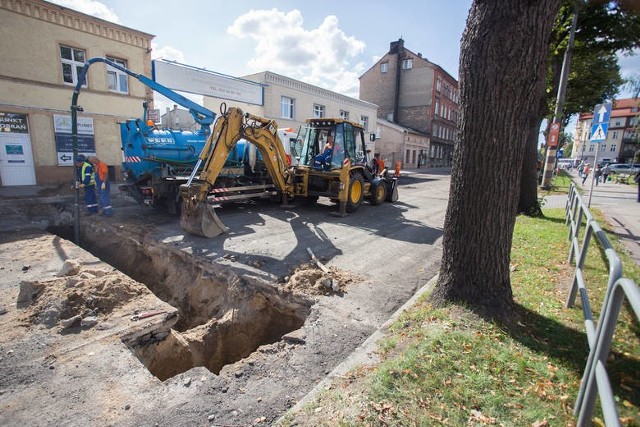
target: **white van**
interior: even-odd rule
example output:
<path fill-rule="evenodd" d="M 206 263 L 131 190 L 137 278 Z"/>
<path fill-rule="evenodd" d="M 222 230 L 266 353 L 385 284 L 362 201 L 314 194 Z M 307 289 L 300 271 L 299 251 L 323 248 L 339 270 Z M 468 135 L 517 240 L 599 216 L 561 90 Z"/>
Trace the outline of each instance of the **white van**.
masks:
<path fill-rule="evenodd" d="M 570 169 L 576 167 L 577 163 L 578 163 L 578 159 L 566 159 L 562 158 L 564 159 L 558 159 L 557 162 L 557 167 L 560 169 Z"/>

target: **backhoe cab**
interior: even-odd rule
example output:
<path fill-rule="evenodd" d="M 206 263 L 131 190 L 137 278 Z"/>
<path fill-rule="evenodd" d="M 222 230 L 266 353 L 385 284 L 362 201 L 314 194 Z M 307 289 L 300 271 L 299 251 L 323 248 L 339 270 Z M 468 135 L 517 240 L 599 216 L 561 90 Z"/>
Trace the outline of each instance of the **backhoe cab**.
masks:
<path fill-rule="evenodd" d="M 219 117 L 212 132 L 201 153 L 193 173 L 186 184 L 181 185 L 180 194 L 182 201 L 181 226 L 188 233 L 206 237 L 212 237 L 228 231 L 209 203 L 216 198 L 209 193 L 216 191 L 214 185 L 230 152 L 241 138 L 256 146 L 277 191 L 282 195 L 284 205 L 291 198 L 313 205 L 320 197 L 327 197 L 339 203 L 339 215 L 356 211 L 366 197 L 372 205 L 378 205 L 386 200 L 394 203 L 397 199 L 397 177 L 390 177 L 386 169 L 377 175 L 373 173 L 367 156 L 363 126 L 340 119 L 308 119 L 296 138 L 296 145 L 301 147 L 295 166 L 289 165 L 283 144 L 278 135 L 277 122 L 244 112 L 237 108 L 231 108 Z M 202 164 L 202 170 L 196 179 L 196 172 Z"/>
<path fill-rule="evenodd" d="M 396 184 L 397 177 L 390 177 L 386 170 L 377 175 L 372 171 L 364 137 L 364 130 L 361 125 L 340 119 L 308 119 L 301 128 L 297 139 L 302 143 L 301 155 L 298 166 L 293 170 L 293 194 L 309 204 L 315 203 L 322 195 L 340 203 L 340 215 L 356 211 L 366 197 L 372 205 L 378 205 L 386 201 L 396 202 L 398 196 Z M 333 143 L 328 148 L 328 142 Z"/>

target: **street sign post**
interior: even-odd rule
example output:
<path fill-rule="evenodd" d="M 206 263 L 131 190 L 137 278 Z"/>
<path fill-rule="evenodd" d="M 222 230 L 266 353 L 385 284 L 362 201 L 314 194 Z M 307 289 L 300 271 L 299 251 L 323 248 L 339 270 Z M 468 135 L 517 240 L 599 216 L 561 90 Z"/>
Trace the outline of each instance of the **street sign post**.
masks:
<path fill-rule="evenodd" d="M 603 142 L 606 140 L 612 108 L 612 102 L 606 102 L 608 103 L 599 104 L 595 106 L 593 115 L 590 142 L 597 143 Z M 590 207 L 593 189 L 593 185 L 595 180 L 599 149 L 596 149 L 594 158 L 593 171 L 589 196 L 588 207 Z"/>

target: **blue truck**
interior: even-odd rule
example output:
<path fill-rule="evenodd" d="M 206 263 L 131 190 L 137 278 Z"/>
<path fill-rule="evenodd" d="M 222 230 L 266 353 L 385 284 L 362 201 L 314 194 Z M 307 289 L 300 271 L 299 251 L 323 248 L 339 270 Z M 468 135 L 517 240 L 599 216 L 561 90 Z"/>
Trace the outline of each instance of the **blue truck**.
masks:
<path fill-rule="evenodd" d="M 186 182 L 196 166 L 198 158 L 211 132 L 211 126 L 216 118 L 216 114 L 172 90 L 143 75 L 134 72 L 108 59 L 99 57 L 89 59 L 84 65 L 74 92 L 71 109 L 73 113 L 83 110 L 76 104 L 84 77 L 92 64 L 102 62 L 135 78 L 143 84 L 188 110 L 200 128 L 195 131 L 160 129 L 148 117 L 148 105 L 144 102 L 142 118 L 129 119 L 119 125 L 123 156 L 122 168 L 124 180 L 119 189 L 144 205 L 166 209 L 171 213 L 179 214 L 181 204 L 179 187 Z M 242 198 L 259 197 L 276 194 L 269 175 L 260 158 L 246 141 L 240 141 L 229 154 L 225 167 L 215 183 L 216 188 L 234 189 L 236 193 L 242 192 Z M 225 200 L 233 199 L 233 195 L 228 195 Z"/>

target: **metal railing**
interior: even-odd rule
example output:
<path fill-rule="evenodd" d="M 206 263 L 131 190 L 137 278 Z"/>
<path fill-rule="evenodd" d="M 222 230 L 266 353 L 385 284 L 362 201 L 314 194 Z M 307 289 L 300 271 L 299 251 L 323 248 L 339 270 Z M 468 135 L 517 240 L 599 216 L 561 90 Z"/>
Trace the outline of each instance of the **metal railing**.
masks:
<path fill-rule="evenodd" d="M 570 244 L 569 262 L 574 262 L 576 266 L 573 282 L 566 304 L 568 308 L 573 307 L 579 291 L 590 352 L 585 368 L 573 414 L 578 417 L 578 427 L 590 425 L 596 398 L 596 390 L 599 396 L 606 426 L 621 426 L 615 403 L 614 396 L 606 369 L 606 363 L 611 347 L 612 340 L 620 310 L 625 299 L 628 301 L 636 316 L 640 321 L 640 290 L 633 280 L 622 277 L 622 263 L 605 234 L 590 212 L 577 190 L 574 183 L 570 188 L 566 209 L 566 223 L 569 227 L 569 236 Z M 607 287 L 598 323 L 594 322 L 583 273 L 588 249 L 593 237 L 604 252 L 607 260 L 609 272 L 607 282 Z M 584 222 L 584 235 L 581 243 L 579 238 Z"/>

